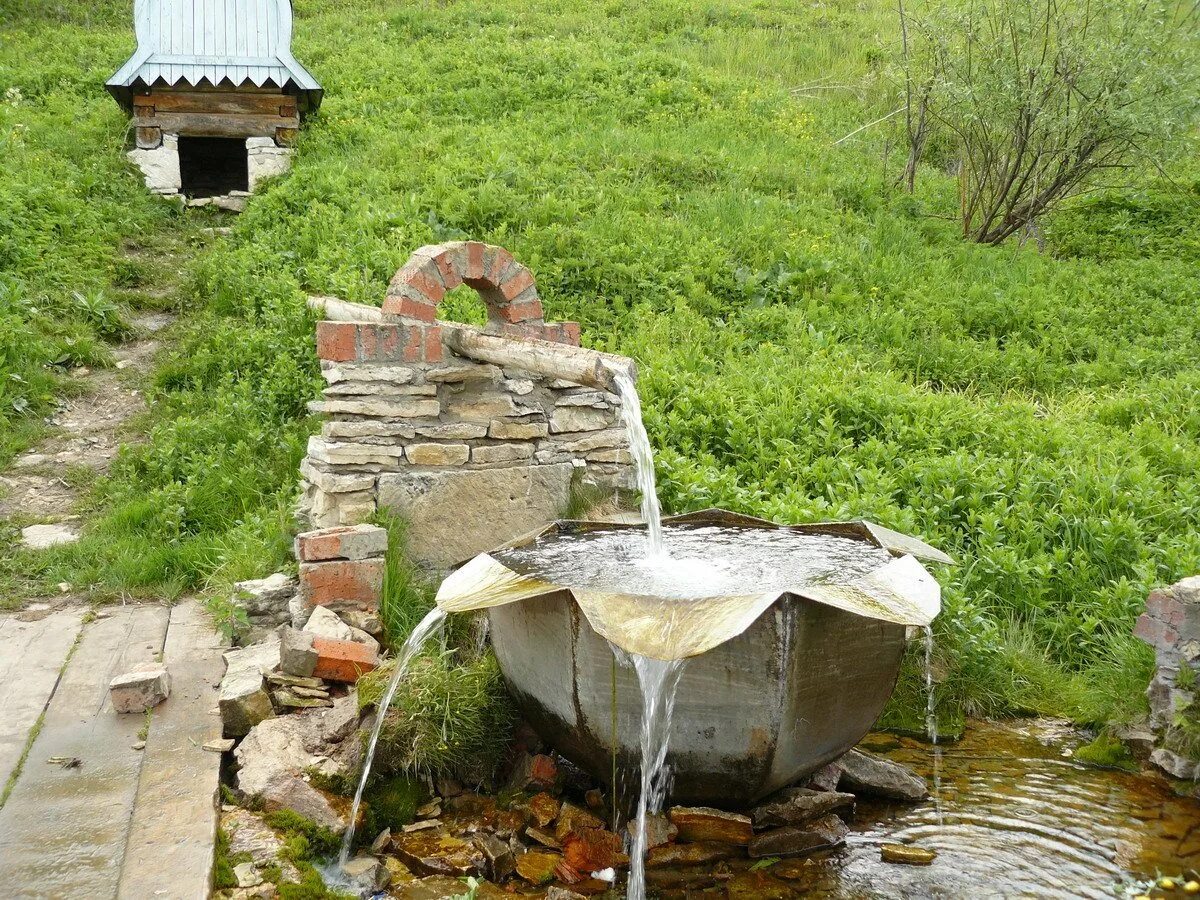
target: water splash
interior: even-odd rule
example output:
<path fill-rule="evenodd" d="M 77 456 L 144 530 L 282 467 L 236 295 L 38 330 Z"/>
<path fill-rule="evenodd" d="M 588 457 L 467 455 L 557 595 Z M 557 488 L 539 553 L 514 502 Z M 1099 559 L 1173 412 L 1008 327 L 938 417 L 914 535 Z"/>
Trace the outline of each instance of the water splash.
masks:
<path fill-rule="evenodd" d="M 640 401 L 633 379 L 624 371 L 613 372 L 617 393 L 621 400 L 620 411 L 620 420 L 628 432 L 630 448 L 636 469 L 637 485 L 641 495 L 641 514 L 647 529 L 647 557 L 656 557 L 664 555 L 662 532 L 661 509 L 657 495 L 653 451 L 644 426 Z"/>
<path fill-rule="evenodd" d="M 349 819 L 338 860 L 338 870 L 345 866 L 352 850 L 356 821 L 387 711 L 392 701 L 400 681 L 413 659 L 425 643 L 436 634 L 440 634 L 447 615 L 435 606 L 413 630 L 398 652 L 393 673 L 376 713 L 376 720 L 369 740 L 362 773 L 353 801 Z"/>
<path fill-rule="evenodd" d="M 677 687 L 685 660 L 659 660 L 635 654 L 622 654 L 618 658 L 635 669 L 643 701 L 641 724 L 641 782 L 630 859 L 630 871 L 627 889 L 628 900 L 643 900 L 646 896 L 645 861 L 648 848 L 647 829 L 648 817 L 661 811 L 670 783 L 670 772 L 665 763 Z"/>
<path fill-rule="evenodd" d="M 924 673 L 927 698 L 925 720 L 926 733 L 933 749 L 933 796 L 938 822 L 943 825 L 943 817 L 941 803 L 941 749 L 938 743 L 938 734 L 936 712 L 936 702 L 933 678 L 933 667 L 934 637 L 931 625 L 923 626 L 924 636 Z"/>

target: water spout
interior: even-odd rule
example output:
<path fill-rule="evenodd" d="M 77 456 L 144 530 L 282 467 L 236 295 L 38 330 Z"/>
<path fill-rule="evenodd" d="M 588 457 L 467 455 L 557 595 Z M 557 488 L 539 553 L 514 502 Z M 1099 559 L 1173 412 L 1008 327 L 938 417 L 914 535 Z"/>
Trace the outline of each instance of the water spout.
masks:
<path fill-rule="evenodd" d="M 934 639 L 932 625 L 923 627 L 924 635 L 924 671 L 927 699 L 925 721 L 926 732 L 933 749 L 933 795 L 936 812 L 939 824 L 944 824 L 941 806 L 941 749 L 938 744 L 938 736 L 932 662 L 934 647 Z"/>
<path fill-rule="evenodd" d="M 441 632 L 446 616 L 442 610 L 435 606 L 413 630 L 397 654 L 394 671 L 378 708 L 375 722 L 368 745 L 361 776 L 352 804 L 348 827 L 345 833 L 338 861 L 338 871 L 347 863 L 352 852 L 356 821 L 387 711 L 393 699 L 399 683 L 413 659 L 429 638 Z"/>
<path fill-rule="evenodd" d="M 658 557 L 664 555 L 660 504 L 657 496 L 653 452 L 643 422 L 640 400 L 632 377 L 626 371 L 615 371 L 613 376 L 618 395 L 621 399 L 620 418 L 628 433 L 631 453 L 635 464 L 638 488 L 641 495 L 641 513 L 647 528 L 647 557 Z"/>

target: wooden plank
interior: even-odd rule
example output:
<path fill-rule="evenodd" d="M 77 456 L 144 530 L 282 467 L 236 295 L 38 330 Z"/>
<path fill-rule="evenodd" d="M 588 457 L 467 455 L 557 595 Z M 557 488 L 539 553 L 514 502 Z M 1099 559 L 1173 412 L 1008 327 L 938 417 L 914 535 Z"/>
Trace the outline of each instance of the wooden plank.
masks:
<path fill-rule="evenodd" d="M 159 90 L 143 95 L 133 97 L 135 109 L 140 111 L 142 107 L 152 107 L 161 112 L 183 112 L 264 115 L 278 115 L 281 104 L 290 103 L 294 109 L 294 100 L 281 92 L 193 91 L 166 91 Z"/>
<path fill-rule="evenodd" d="M 218 705 L 218 687 L 224 672 L 223 643 L 199 601 L 188 600 L 172 608 L 163 657 L 171 677 L 171 696 L 155 710 L 147 743 L 118 892 L 119 897 L 153 897 L 164 888 L 164 874 L 168 872 L 171 898 L 208 898 L 218 818 L 221 753 L 202 750 L 204 743 L 222 738 L 222 725 Z"/>
<path fill-rule="evenodd" d="M 0 786 L 6 783 L 24 750 L 29 735 L 50 699 L 59 679 L 61 669 L 81 627 L 83 610 L 77 608 L 55 612 L 37 621 L 24 622 L 10 616 L 0 621 L 0 683 L 9 686 L 0 699 Z"/>
<path fill-rule="evenodd" d="M 113 677 L 153 658 L 162 650 L 169 610 L 156 606 L 129 606 L 87 626 L 46 712 L 43 726 L 7 804 L 0 811 L 0 882 L 7 897 L 115 897 L 143 753 L 132 749 L 145 722 L 142 715 L 117 715 L 112 708 L 107 687 Z M 47 761 L 52 758 L 79 758 L 78 767 L 64 767 Z"/>
<path fill-rule="evenodd" d="M 139 127 L 158 126 L 163 132 L 201 136 L 232 137 L 260 136 L 274 137 L 277 128 L 298 128 L 299 120 L 295 117 L 290 119 L 276 115 L 264 116 L 165 112 L 156 108 L 153 119 L 144 119 L 139 116 L 135 117 L 135 125 Z"/>

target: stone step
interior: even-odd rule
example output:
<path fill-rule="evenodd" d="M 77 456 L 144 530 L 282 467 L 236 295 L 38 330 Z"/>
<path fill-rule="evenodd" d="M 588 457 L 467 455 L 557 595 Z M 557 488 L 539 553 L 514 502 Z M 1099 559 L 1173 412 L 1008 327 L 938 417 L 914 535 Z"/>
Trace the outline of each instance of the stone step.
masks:
<path fill-rule="evenodd" d="M 0 790 L 8 780 L 20 760 L 29 735 L 48 703 L 58 683 L 62 667 L 79 633 L 83 615 L 82 609 L 70 609 L 52 613 L 36 621 L 22 621 L 13 615 L 0 620 L 0 683 L 9 687 L 0 701 Z"/>
<path fill-rule="evenodd" d="M 6 805 L 0 811 L 0 880 L 6 897 L 116 897 L 142 761 L 142 752 L 132 749 L 145 722 L 143 715 L 117 715 L 111 708 L 108 690 L 111 679 L 141 663 L 153 661 L 163 648 L 170 611 L 157 605 L 124 607 L 86 626 L 79 644 L 47 706 L 44 722 Z M 78 760 L 78 765 L 63 765 L 52 760 Z"/>
<path fill-rule="evenodd" d="M 205 743 L 222 739 L 222 728 L 217 689 L 224 671 L 223 643 L 200 602 L 191 599 L 172 608 L 163 658 L 171 677 L 171 696 L 155 709 L 145 750 L 118 892 L 120 898 L 164 897 L 203 900 L 209 896 L 213 854 L 218 822 L 221 753 L 203 750 Z"/>

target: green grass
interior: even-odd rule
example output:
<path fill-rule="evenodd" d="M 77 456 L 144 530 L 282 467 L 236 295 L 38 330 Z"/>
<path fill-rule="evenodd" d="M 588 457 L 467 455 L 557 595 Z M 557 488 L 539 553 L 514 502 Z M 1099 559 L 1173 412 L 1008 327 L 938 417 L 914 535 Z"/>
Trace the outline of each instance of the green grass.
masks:
<path fill-rule="evenodd" d="M 1191 163 L 1129 191 L 1088 194 L 1046 224 L 1048 247 L 981 248 L 957 238 L 953 146 L 934 146 L 914 197 L 897 192 L 898 134 L 885 124 L 834 142 L 895 107 L 896 29 L 889 4 L 837 2 L 808 7 L 778 0 L 450 2 L 298 2 L 295 50 L 327 88 L 326 104 L 303 130 L 293 171 L 254 200 L 229 237 L 194 259 L 182 300 L 191 313 L 178 352 L 158 374 L 148 441 L 125 452 L 95 496 L 103 512 L 80 544 L 20 562 L 21 579 L 91 585 L 97 596 L 211 589 L 285 565 L 297 465 L 313 428 L 303 405 L 320 390 L 305 292 L 377 304 L 392 273 L 419 244 L 467 236 L 505 245 L 535 271 L 549 316 L 581 320 L 586 345 L 636 356 L 665 507 L 677 513 L 714 504 L 787 522 L 862 516 L 930 540 L 961 560 L 943 573 L 944 612 L 937 622 L 939 695 L 947 716 L 1039 710 L 1095 720 L 1135 717 L 1150 658 L 1128 635 L 1147 589 L 1200 570 L 1200 375 L 1195 350 L 1200 333 L 1200 171 Z M 4 335 L 34 333 L 54 347 L 52 328 L 27 310 L 26 297 L 54 296 L 55 307 L 141 276 L 117 261 L 118 236 L 147 238 L 172 226 L 175 213 L 145 197 L 121 159 L 124 119 L 96 86 L 131 48 L 124 3 L 40 4 L 0 15 L 8 53 L 0 73 L 24 98 L 0 111 L 0 142 L 9 157 L 38 163 L 0 172 L 0 213 L 20 226 L 0 248 L 0 285 L 19 284 Z M 39 355 L 17 368 L 48 397 L 55 387 Z M 924 701 L 910 669 L 897 699 L 910 716 Z M 457 317 L 479 313 L 467 300 L 455 300 Z M 22 215 L 32 197 L 44 215 Z M 15 364 L 0 351 L 0 373 Z"/>

